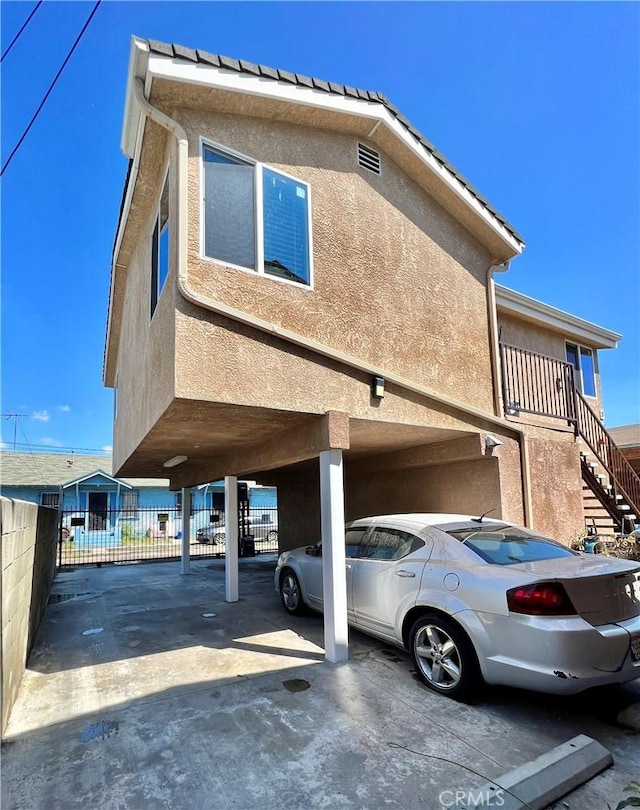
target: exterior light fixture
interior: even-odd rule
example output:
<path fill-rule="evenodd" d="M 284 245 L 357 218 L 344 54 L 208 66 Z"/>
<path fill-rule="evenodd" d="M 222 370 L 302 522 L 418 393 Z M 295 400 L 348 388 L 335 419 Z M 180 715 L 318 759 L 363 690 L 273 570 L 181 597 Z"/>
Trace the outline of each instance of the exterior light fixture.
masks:
<path fill-rule="evenodd" d="M 177 455 L 166 461 L 163 465 L 165 468 L 169 468 L 174 467 L 188 460 L 188 457 L 184 455 Z"/>
<path fill-rule="evenodd" d="M 384 396 L 385 382 L 384 378 L 378 376 L 374 376 L 372 380 L 372 396 L 377 399 L 382 399 Z"/>
<path fill-rule="evenodd" d="M 490 453 L 494 448 L 502 445 L 503 443 L 502 441 L 492 435 L 488 434 L 485 438 L 485 447 L 487 452 Z"/>

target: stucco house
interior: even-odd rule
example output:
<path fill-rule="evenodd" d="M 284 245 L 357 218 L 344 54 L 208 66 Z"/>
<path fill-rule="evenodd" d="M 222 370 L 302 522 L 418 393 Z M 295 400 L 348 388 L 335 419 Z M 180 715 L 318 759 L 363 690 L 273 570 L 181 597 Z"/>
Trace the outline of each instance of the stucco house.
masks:
<path fill-rule="evenodd" d="M 486 512 L 529 525 L 567 542 L 584 530 L 583 477 L 597 452 L 612 479 L 597 486 L 631 510 L 640 508 L 640 482 L 621 467 L 602 421 L 597 351 L 614 348 L 620 335 L 497 285 L 494 280 L 524 248 L 523 238 L 404 116 L 380 94 L 183 47 L 132 38 L 121 146 L 130 163 L 114 244 L 103 381 L 115 390 L 114 471 L 120 476 L 168 476 L 173 489 L 244 475 L 277 487 L 281 548 L 324 538 L 327 600 L 343 592 L 344 552 L 339 550 L 343 519 L 399 511 Z"/>

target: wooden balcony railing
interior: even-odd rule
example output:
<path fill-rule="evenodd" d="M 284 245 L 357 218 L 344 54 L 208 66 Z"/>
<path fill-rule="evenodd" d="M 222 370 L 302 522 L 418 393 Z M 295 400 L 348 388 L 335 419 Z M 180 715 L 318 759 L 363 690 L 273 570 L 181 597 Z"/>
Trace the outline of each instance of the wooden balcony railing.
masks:
<path fill-rule="evenodd" d="M 509 415 L 517 415 L 522 412 L 558 418 L 566 421 L 570 424 L 575 424 L 576 420 L 573 373 L 572 365 L 554 358 L 521 349 L 501 342 L 500 347 L 502 370 L 502 384 L 505 413 Z"/>

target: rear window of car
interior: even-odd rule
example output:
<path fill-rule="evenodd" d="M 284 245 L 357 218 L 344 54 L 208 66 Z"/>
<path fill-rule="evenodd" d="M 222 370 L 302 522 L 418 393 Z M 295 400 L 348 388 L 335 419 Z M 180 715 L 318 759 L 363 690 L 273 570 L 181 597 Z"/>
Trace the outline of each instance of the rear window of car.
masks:
<path fill-rule="evenodd" d="M 519 527 L 497 527 L 484 526 L 463 529 L 449 530 L 447 533 L 461 542 L 488 563 L 499 565 L 509 565 L 574 556 L 578 554 L 557 542 Z"/>

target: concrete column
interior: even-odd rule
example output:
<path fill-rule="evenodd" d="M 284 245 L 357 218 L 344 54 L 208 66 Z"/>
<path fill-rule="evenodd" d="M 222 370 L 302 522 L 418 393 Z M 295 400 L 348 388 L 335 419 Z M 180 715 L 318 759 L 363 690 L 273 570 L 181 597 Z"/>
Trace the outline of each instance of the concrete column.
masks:
<path fill-rule="evenodd" d="M 348 633 L 345 559 L 344 488 L 342 450 L 331 449 L 320 453 L 320 485 L 323 582 L 325 659 L 334 663 L 348 660 Z"/>
<path fill-rule="evenodd" d="M 190 528 L 191 506 L 191 488 L 182 488 L 182 537 L 181 560 L 181 574 L 188 574 L 190 571 Z"/>
<path fill-rule="evenodd" d="M 237 479 L 234 475 L 224 477 L 225 493 L 225 576 L 226 602 L 237 602 L 239 597 L 238 580 L 238 500 Z"/>

